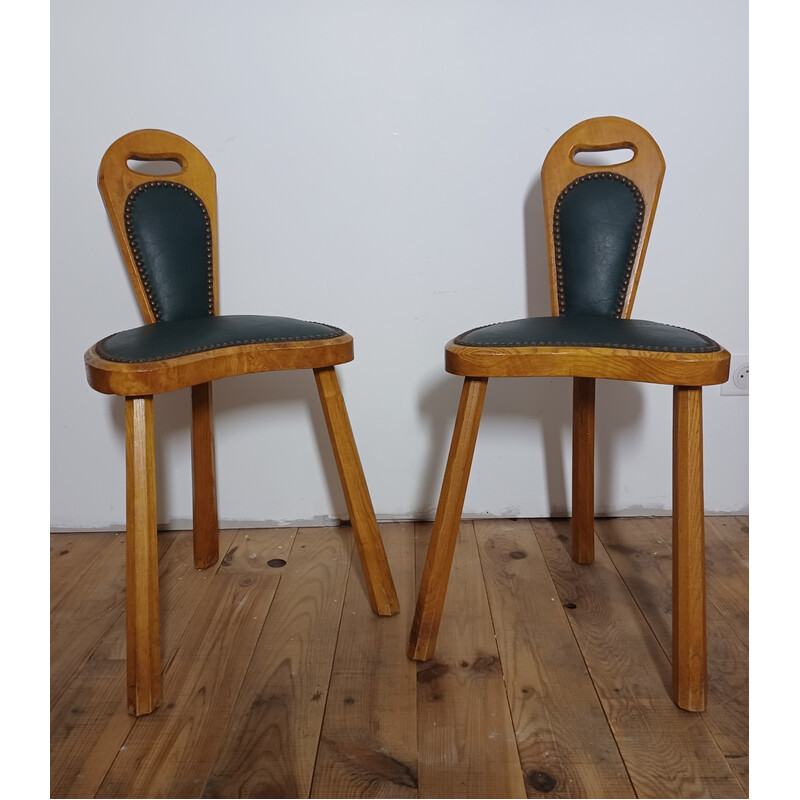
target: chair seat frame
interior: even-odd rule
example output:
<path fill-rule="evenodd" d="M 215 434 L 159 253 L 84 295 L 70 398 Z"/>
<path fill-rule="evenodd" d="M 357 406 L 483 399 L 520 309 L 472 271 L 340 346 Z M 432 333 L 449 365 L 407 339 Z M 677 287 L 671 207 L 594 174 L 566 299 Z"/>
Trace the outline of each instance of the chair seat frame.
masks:
<path fill-rule="evenodd" d="M 678 706 L 689 711 L 704 711 L 707 698 L 706 593 L 705 588 L 702 415 L 702 387 L 727 381 L 731 355 L 724 349 L 703 354 L 573 346 L 507 347 L 457 345 L 453 339 L 445 347 L 445 371 L 465 377 L 431 537 L 422 576 L 407 652 L 410 659 L 425 661 L 433 658 L 489 377 L 573 377 L 571 557 L 578 564 L 590 564 L 594 559 L 594 459 L 596 378 L 673 385 L 673 698 Z M 554 235 L 555 208 L 562 190 L 598 168 L 576 164 L 574 157 L 577 153 L 628 148 L 635 153 L 631 161 L 602 169 L 634 182 L 642 194 L 641 229 L 624 294 L 620 299 L 616 316 L 629 319 L 664 173 L 664 161 L 660 150 L 648 132 L 634 123 L 615 116 L 586 120 L 567 131 L 552 147 L 541 170 L 550 273 L 552 315 L 563 313 L 559 251 Z"/>
<path fill-rule="evenodd" d="M 191 387 L 192 431 L 193 537 L 195 567 L 205 570 L 219 561 L 219 534 L 213 418 L 212 382 L 221 378 L 277 370 L 312 368 L 373 612 L 385 616 L 399 612 L 398 600 L 335 367 L 353 359 L 353 341 L 349 333 L 331 338 L 231 346 L 157 361 L 128 363 L 101 358 L 96 345 L 87 351 L 84 359 L 88 384 L 98 392 L 125 397 L 126 453 L 126 525 L 127 693 L 129 713 L 137 716 L 152 712 L 162 702 L 158 576 L 154 395 Z M 152 287 L 144 277 L 126 230 L 126 202 L 141 184 L 151 184 L 154 176 L 133 170 L 128 161 L 175 161 L 180 172 L 169 175 L 169 184 L 184 186 L 202 200 L 211 249 L 211 273 L 209 279 L 209 313 L 218 313 L 216 175 L 199 149 L 183 138 L 165 131 L 146 129 L 126 134 L 111 145 L 101 161 L 98 183 L 146 323 L 157 324 L 159 317 L 152 299 Z"/>

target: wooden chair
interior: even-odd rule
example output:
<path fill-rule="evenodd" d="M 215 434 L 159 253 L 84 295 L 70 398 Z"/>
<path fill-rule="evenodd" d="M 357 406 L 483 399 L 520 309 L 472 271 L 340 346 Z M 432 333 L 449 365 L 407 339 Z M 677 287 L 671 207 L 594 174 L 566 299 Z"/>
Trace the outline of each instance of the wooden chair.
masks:
<path fill-rule="evenodd" d="M 338 327 L 279 316 L 218 316 L 216 181 L 212 166 L 195 146 L 177 135 L 159 130 L 139 130 L 121 137 L 105 152 L 97 180 L 143 314 L 147 325 L 106 337 L 84 354 L 88 382 L 96 391 L 125 397 L 127 500 L 127 677 L 129 711 L 137 716 L 151 712 L 161 702 L 153 395 L 192 386 L 193 537 L 195 566 L 206 569 L 219 559 L 211 382 L 219 378 L 273 370 L 313 369 L 373 611 L 384 616 L 398 612 L 397 597 L 334 366 L 353 360 L 353 338 Z M 161 177 L 139 173 L 129 166 L 129 161 L 174 161 L 177 173 Z"/>
<path fill-rule="evenodd" d="M 714 341 L 693 331 L 653 322 L 629 319 L 665 168 L 663 156 L 654 139 L 641 127 L 622 118 L 604 117 L 583 121 L 562 135 L 548 153 L 541 172 L 547 238 L 552 316 L 499 323 L 474 329 L 453 338 L 445 348 L 445 370 L 465 378 L 431 540 L 423 572 L 408 650 L 409 658 L 428 661 L 434 652 L 488 378 L 514 376 L 568 376 L 573 378 L 573 434 L 572 557 L 577 563 L 590 564 L 594 557 L 594 422 L 595 378 L 673 385 L 674 400 L 673 459 L 673 690 L 676 703 L 685 710 L 703 710 L 706 702 L 706 652 L 702 454 L 702 386 L 726 382 L 731 356 Z M 628 147 L 634 154 L 629 162 L 603 167 L 579 165 L 574 157 L 581 152 L 614 150 Z"/>

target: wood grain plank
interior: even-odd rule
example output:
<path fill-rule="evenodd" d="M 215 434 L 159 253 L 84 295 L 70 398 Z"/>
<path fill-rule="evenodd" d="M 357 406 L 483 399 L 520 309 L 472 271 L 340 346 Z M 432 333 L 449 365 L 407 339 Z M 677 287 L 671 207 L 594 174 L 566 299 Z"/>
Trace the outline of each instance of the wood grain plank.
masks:
<path fill-rule="evenodd" d="M 202 596 L 196 601 L 185 594 L 181 610 L 189 620 L 175 654 L 164 675 L 164 708 L 158 713 L 139 720 L 100 788 L 101 797 L 134 797 L 179 798 L 200 797 L 207 777 L 220 748 L 226 726 L 281 576 L 281 570 L 264 566 L 259 574 L 251 568 L 241 571 L 224 569 L 207 582 Z M 275 556 L 292 545 L 294 529 L 251 532 L 250 542 L 257 541 L 260 552 Z"/>
<path fill-rule="evenodd" d="M 353 546 L 353 537 L 349 529 L 301 529 L 297 535 L 279 587 L 244 681 L 218 756 L 205 787 L 203 797 L 308 797 L 319 739 Z"/>
<path fill-rule="evenodd" d="M 124 614 L 125 592 L 125 535 L 121 534 L 109 540 L 103 553 L 94 563 L 92 568 L 81 581 L 51 612 L 51 702 L 56 700 L 114 622 Z"/>
<path fill-rule="evenodd" d="M 557 600 L 557 593 L 529 521 L 478 520 L 474 524 L 521 761 L 529 797 L 635 797 L 632 786 L 563 607 Z"/>
<path fill-rule="evenodd" d="M 742 562 L 745 566 L 749 566 L 749 518 L 745 516 L 707 516 L 706 521 L 706 528 L 709 533 L 713 531 L 731 547 L 734 553 Z"/>
<path fill-rule="evenodd" d="M 499 798 L 527 797 L 525 789 L 488 601 L 486 596 L 472 523 L 467 521 L 460 525 L 436 649 L 432 660 L 418 664 L 418 692 L 419 796 L 430 798 Z M 416 524 L 417 571 L 422 572 L 432 525 Z"/>
<path fill-rule="evenodd" d="M 534 521 L 533 527 L 562 602 L 575 604 L 568 616 L 637 794 L 641 797 L 716 797 L 734 798 L 744 796 L 741 787 L 700 715 L 685 712 L 675 706 L 671 697 L 671 669 L 667 657 L 603 547 L 596 545 L 596 563 L 585 567 L 574 564 L 569 555 L 569 521 Z"/>
<path fill-rule="evenodd" d="M 51 798 L 90 798 L 94 796 L 109 768 L 135 723 L 135 718 L 128 714 L 125 693 L 126 666 L 124 660 L 106 661 L 97 660 L 84 663 L 54 705 L 51 714 Z"/>
<path fill-rule="evenodd" d="M 742 643 L 747 647 L 749 640 L 749 579 L 747 534 L 743 534 L 741 525 L 729 523 L 727 517 L 708 517 L 706 528 L 707 565 L 710 574 L 714 574 L 715 580 L 708 588 L 708 599 L 731 623 Z"/>
<path fill-rule="evenodd" d="M 729 757 L 728 761 L 734 773 L 740 782 L 747 796 L 749 796 L 749 755 L 734 757 Z"/>
<path fill-rule="evenodd" d="M 470 796 L 463 783 L 486 769 L 492 753 L 481 752 L 500 702 L 511 704 L 522 763 L 541 791 L 528 787 L 528 796 L 588 796 L 553 765 L 571 761 L 583 732 L 556 732 L 581 701 L 580 678 L 566 667 L 568 650 L 550 626 L 559 613 L 573 626 L 601 701 L 640 796 L 742 796 L 748 794 L 748 764 L 746 719 L 737 704 L 746 705 L 746 630 L 740 620 L 746 603 L 747 517 L 707 518 L 710 703 L 703 715 L 680 712 L 670 700 L 670 519 L 598 521 L 597 563 L 585 568 L 573 564 L 569 556 L 569 521 L 555 523 L 552 545 L 558 547 L 565 564 L 553 568 L 553 556 L 537 538 L 535 547 L 518 540 L 527 557 L 503 559 L 516 538 L 483 531 L 529 524 L 485 521 L 471 525 L 478 531 L 484 575 L 464 591 L 463 540 L 459 543 L 450 591 L 461 582 L 452 616 L 442 622 L 442 630 L 477 629 L 454 634 L 459 643 L 481 640 L 490 608 L 508 692 L 487 690 L 480 668 L 497 671 L 493 661 L 452 657 L 421 666 L 418 704 L 430 722 L 419 724 L 419 796 Z M 191 663 L 184 642 L 202 652 L 214 642 L 215 616 L 232 603 L 222 585 L 294 569 L 297 553 L 313 575 L 331 570 L 331 549 L 320 546 L 309 567 L 305 553 L 262 547 L 259 531 L 223 531 L 227 553 L 215 570 L 194 571 L 189 532 L 159 533 L 165 704 L 152 715 L 135 720 L 125 710 L 124 583 L 124 534 L 55 534 L 51 569 L 53 585 L 66 587 L 53 611 L 53 685 L 63 688 L 54 698 L 51 719 L 51 796 L 90 797 L 97 793 L 115 758 L 143 736 L 141 748 L 163 754 L 163 768 L 156 768 L 144 753 L 141 763 L 165 791 L 197 796 L 186 776 L 210 760 L 208 750 L 222 725 L 189 686 L 217 687 L 220 673 L 241 656 L 214 650 Z M 236 749 L 234 725 L 243 741 L 243 773 L 250 787 L 242 793 L 236 781 L 202 790 L 208 796 L 263 794 L 298 796 L 311 783 L 316 743 L 321 737 L 313 794 L 319 796 L 414 796 L 409 768 L 416 756 L 398 685 L 385 676 L 409 663 L 389 657 L 389 626 L 396 620 L 366 615 L 366 595 L 348 529 L 344 528 L 340 567 L 347 567 L 347 617 L 354 595 L 362 597 L 354 619 L 336 621 L 336 596 L 325 610 L 341 628 L 331 684 L 317 692 L 298 673 L 319 654 L 330 663 L 336 637 L 303 617 L 318 616 L 320 589 L 295 575 L 295 589 L 285 594 L 283 576 L 248 674 L 259 668 L 262 683 L 251 682 L 246 700 L 240 691 L 220 749 Z M 574 685 L 558 716 L 541 723 L 537 699 L 522 701 L 526 685 L 542 692 L 552 682 Z M 401 615 L 412 611 L 404 597 L 412 580 L 410 558 L 387 547 L 401 594 Z M 586 738 L 586 752 L 577 756 L 580 770 L 603 772 L 607 750 Z M 326 765 L 328 742 L 346 741 L 368 745 L 338 749 L 342 763 Z M 417 525 L 417 566 L 424 557 L 430 526 Z M 562 575 L 553 594 L 552 574 L 540 576 L 537 548 L 544 549 L 548 569 Z M 715 702 L 715 692 L 725 686 L 735 691 L 736 674 L 745 679 L 741 693 Z M 315 726 L 305 722 L 321 702 L 330 718 Z M 79 554 L 93 551 L 102 538 L 106 543 L 90 567 Z M 730 585 L 717 592 L 716 581 L 734 563 Z M 720 754 L 736 782 L 733 789 L 720 774 Z M 57 548 L 63 535 L 76 542 L 66 555 Z M 520 677 L 531 662 L 539 671 L 521 686 Z M 380 754 L 383 746 L 389 759 L 370 761 L 368 749 Z M 267 566 L 273 555 L 288 562 L 282 569 Z M 83 577 L 75 582 L 61 574 L 79 569 Z M 500 606 L 494 594 L 494 581 L 505 591 Z M 144 720 L 152 728 L 150 737 L 136 731 Z M 176 733 L 175 715 L 183 715 L 186 726 Z M 246 637 L 235 635 L 230 644 L 235 652 Z M 377 643 L 367 644 L 367 633 L 374 629 Z M 527 754 L 540 752 L 542 760 L 526 761 Z M 715 752 L 707 735 L 710 730 L 719 748 Z M 178 703 L 169 709 L 173 685 Z M 270 768 L 285 777 L 272 782 Z M 483 600 L 483 579 L 492 603 Z M 315 528 L 309 539 L 328 534 Z M 551 593 L 542 604 L 542 585 Z M 398 541 L 385 533 L 387 546 Z M 270 702 L 278 712 L 263 712 Z"/>
<path fill-rule="evenodd" d="M 263 528 L 259 529 L 240 529 L 223 550 L 224 555 L 215 571 L 219 574 L 234 575 L 260 574 L 277 569 L 282 576 L 285 564 L 281 565 L 277 561 L 287 561 L 293 546 L 297 528 Z"/>
<path fill-rule="evenodd" d="M 392 618 L 380 618 L 372 612 L 360 580 L 358 553 L 353 555 L 315 770 L 311 796 L 322 798 L 358 797 L 417 798 L 416 665 L 405 656 L 405 648 L 414 606 L 415 584 L 413 523 L 380 524 L 380 532 L 394 576 L 401 612 Z"/>
<path fill-rule="evenodd" d="M 159 534 L 159 540 L 168 536 L 171 543 L 159 560 L 159 609 L 161 625 L 161 646 L 162 668 L 169 664 L 195 607 L 202 597 L 218 566 L 203 570 L 196 569 L 193 560 L 193 543 L 191 531 L 173 531 Z M 126 658 L 126 641 L 125 620 L 122 616 L 108 631 L 93 653 L 91 658 L 102 660 Z M 220 531 L 220 545 L 224 551 L 234 545 L 236 539 L 242 535 L 234 529 Z"/>
<path fill-rule="evenodd" d="M 117 532 L 94 532 L 90 534 L 84 533 L 56 533 L 50 535 L 50 607 L 53 612 L 75 586 L 80 584 L 97 559 L 102 557 L 110 542 L 124 534 Z"/>
<path fill-rule="evenodd" d="M 708 604 L 709 702 L 703 718 L 725 756 L 739 756 L 748 753 L 748 648 L 741 638 L 747 636 L 747 629 L 741 630 L 741 620 L 734 618 L 716 606 L 717 587 L 721 581 L 734 585 L 738 583 L 740 592 L 746 592 L 747 584 L 736 570 L 730 575 L 731 564 L 739 566 L 738 559 L 725 541 L 711 533 L 706 539 L 708 575 L 707 580 L 709 600 Z M 659 641 L 667 657 L 671 657 L 671 534 L 669 517 L 597 520 L 598 536 Z"/>
<path fill-rule="evenodd" d="M 69 593 L 51 614 L 51 708 L 109 631 L 120 620 L 124 623 L 125 599 L 126 535 L 120 534 L 109 541 L 101 556 L 95 560 L 74 591 Z M 173 536 L 160 534 L 158 538 L 159 555 L 163 557 L 173 542 Z"/>

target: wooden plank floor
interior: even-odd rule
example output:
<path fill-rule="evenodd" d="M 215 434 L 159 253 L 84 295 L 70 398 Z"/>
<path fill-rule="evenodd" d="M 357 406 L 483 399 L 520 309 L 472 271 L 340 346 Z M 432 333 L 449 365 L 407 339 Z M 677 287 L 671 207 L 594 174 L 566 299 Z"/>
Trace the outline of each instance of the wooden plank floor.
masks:
<path fill-rule="evenodd" d="M 702 715 L 681 711 L 671 702 L 671 518 L 597 519 L 595 564 L 578 567 L 568 556 L 569 520 L 486 520 L 462 522 L 436 653 L 430 662 L 416 665 L 404 655 L 431 524 L 389 523 L 380 525 L 401 603 L 400 615 L 381 619 L 371 614 L 350 527 L 222 531 L 220 564 L 203 572 L 193 569 L 190 532 L 159 534 L 164 700 L 158 711 L 137 719 L 127 715 L 125 702 L 124 533 L 51 534 L 51 798 L 279 797 L 531 798 L 735 798 L 748 796 L 748 517 L 707 517 L 709 708 Z"/>

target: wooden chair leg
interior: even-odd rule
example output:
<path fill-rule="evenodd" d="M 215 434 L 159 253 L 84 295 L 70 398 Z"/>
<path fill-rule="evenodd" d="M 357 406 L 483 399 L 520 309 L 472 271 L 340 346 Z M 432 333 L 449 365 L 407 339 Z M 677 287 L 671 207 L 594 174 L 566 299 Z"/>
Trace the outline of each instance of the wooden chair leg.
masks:
<path fill-rule="evenodd" d="M 464 383 L 432 533 L 424 567 L 407 652 L 409 659 L 423 661 L 431 659 L 435 649 L 458 532 L 478 431 L 488 379 L 466 377 Z"/>
<path fill-rule="evenodd" d="M 149 713 L 160 705 L 162 696 L 159 630 L 158 566 L 153 397 L 125 397 L 126 419 L 127 532 L 126 545 L 127 669 L 127 695 L 129 712 L 137 716 Z"/>
<path fill-rule="evenodd" d="M 591 564 L 594 560 L 594 448 L 595 426 L 595 378 L 573 378 L 572 482 L 572 536 L 571 547 L 573 560 L 580 564 Z"/>
<path fill-rule="evenodd" d="M 706 612 L 702 435 L 702 387 L 675 387 L 674 391 L 673 458 L 673 691 L 677 706 L 690 711 L 703 711 L 706 706 L 707 681 Z"/>
<path fill-rule="evenodd" d="M 334 367 L 314 369 L 315 378 L 354 535 L 372 610 L 385 617 L 399 612 L 399 603 L 375 515 L 346 408 Z"/>
<path fill-rule="evenodd" d="M 219 535 L 216 490 L 215 457 L 213 420 L 212 383 L 204 383 L 192 387 L 192 463 L 193 485 L 193 530 L 194 564 L 199 569 L 204 569 L 216 564 L 219 558 Z"/>

